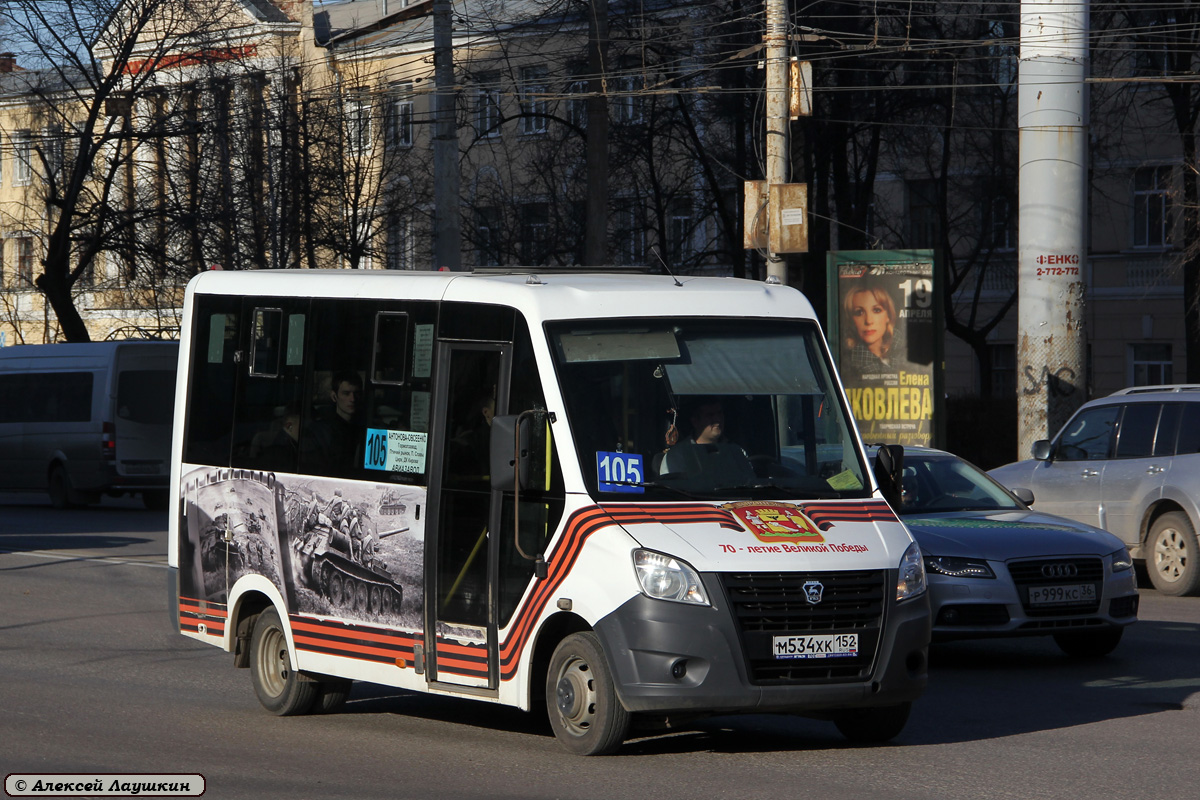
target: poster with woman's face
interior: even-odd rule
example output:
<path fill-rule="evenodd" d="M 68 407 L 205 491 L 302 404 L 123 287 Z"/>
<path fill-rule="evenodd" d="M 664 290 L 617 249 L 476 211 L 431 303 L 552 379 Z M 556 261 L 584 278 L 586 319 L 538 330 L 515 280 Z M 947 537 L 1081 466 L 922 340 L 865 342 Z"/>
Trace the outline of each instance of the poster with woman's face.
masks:
<path fill-rule="evenodd" d="M 932 445 L 935 353 L 939 332 L 935 323 L 933 258 L 912 258 L 893 260 L 884 257 L 895 253 L 831 253 L 831 314 L 838 340 L 835 345 L 841 374 L 852 408 L 865 442 L 910 445 Z"/>

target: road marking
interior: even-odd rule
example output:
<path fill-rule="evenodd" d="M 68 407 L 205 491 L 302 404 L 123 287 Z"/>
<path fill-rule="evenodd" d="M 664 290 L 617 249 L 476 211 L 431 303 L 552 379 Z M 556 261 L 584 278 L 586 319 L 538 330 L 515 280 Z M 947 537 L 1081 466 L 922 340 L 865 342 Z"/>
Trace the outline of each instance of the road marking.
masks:
<path fill-rule="evenodd" d="M 9 550 L 0 548 L 0 554 L 23 555 L 54 560 L 72 561 L 79 560 L 119 565 L 131 565 L 158 568 L 167 568 L 168 564 L 164 561 L 162 562 L 90 556 L 82 553 L 58 552 L 53 553 L 44 551 Z"/>

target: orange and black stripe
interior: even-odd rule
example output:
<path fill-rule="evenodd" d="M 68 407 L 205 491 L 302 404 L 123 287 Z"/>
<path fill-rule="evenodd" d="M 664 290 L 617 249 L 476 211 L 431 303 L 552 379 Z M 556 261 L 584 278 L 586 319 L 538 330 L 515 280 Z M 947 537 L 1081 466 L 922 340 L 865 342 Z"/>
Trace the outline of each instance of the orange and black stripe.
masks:
<path fill-rule="evenodd" d="M 827 531 L 837 522 L 894 522 L 898 519 L 889 505 L 880 499 L 858 503 L 836 502 L 823 502 L 802 504 L 800 509 L 823 531 Z"/>
<path fill-rule="evenodd" d="M 179 620 L 180 630 L 184 632 L 200 633 L 199 626 L 204 624 L 206 635 L 223 636 L 226 628 L 228 613 L 226 604 L 207 601 L 181 596 L 179 600 Z"/>
<path fill-rule="evenodd" d="M 400 661 L 412 663 L 414 655 L 414 646 L 421 639 L 419 635 L 372 626 L 360 625 L 346 622 L 325 620 L 293 614 L 289 617 L 296 648 L 300 650 L 393 665 Z"/>

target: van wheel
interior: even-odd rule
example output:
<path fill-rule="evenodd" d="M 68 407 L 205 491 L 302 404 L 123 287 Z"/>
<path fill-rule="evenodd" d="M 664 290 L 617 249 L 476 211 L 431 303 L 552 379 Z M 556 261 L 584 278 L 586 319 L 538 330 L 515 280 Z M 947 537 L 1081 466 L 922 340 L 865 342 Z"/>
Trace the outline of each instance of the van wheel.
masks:
<path fill-rule="evenodd" d="M 272 607 L 261 613 L 254 625 L 251 640 L 250 662 L 252 682 L 259 701 L 266 709 L 279 716 L 288 716 L 308 713 L 313 707 L 317 697 L 319 684 L 315 681 L 305 679 L 291 666 L 285 633 L 277 611 Z"/>
<path fill-rule="evenodd" d="M 617 696 L 607 663 L 598 639 L 593 632 L 581 632 L 566 637 L 556 648 L 550 660 L 546 680 L 546 706 L 551 726 L 557 739 L 570 751 L 579 755 L 602 755 L 614 753 L 621 745 L 629 729 L 630 715 Z"/>
<path fill-rule="evenodd" d="M 900 705 L 846 710 L 835 715 L 833 720 L 837 728 L 848 741 L 858 744 L 879 744 L 889 741 L 901 733 L 907 722 L 911 709 L 911 703 L 898 704 Z"/>
<path fill-rule="evenodd" d="M 66 509 L 74 506 L 74 496 L 70 485 L 70 481 L 65 469 L 61 464 L 55 464 L 51 469 L 48 478 L 48 492 L 51 504 L 55 509 Z"/>
<path fill-rule="evenodd" d="M 1069 632 L 1054 634 L 1054 641 L 1067 655 L 1078 658 L 1098 658 L 1110 654 L 1117 646 L 1121 640 L 1125 628 L 1117 627 L 1108 627 L 1101 630 Z"/>
<path fill-rule="evenodd" d="M 167 490 L 147 490 L 142 492 L 142 501 L 145 508 L 149 510 L 159 511 L 166 510 L 169 504 L 169 494 Z"/>
<path fill-rule="evenodd" d="M 1200 590 L 1200 548 L 1194 527 L 1184 512 L 1170 512 L 1159 517 L 1151 527 L 1148 539 L 1147 571 L 1155 588 L 1165 595 L 1178 596 L 1196 595 Z"/>

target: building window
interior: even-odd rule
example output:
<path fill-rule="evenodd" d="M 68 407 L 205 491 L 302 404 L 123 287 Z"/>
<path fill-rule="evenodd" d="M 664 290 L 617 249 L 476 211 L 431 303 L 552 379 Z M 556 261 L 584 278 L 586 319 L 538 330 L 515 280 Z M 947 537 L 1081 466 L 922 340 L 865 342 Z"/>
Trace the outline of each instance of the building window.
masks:
<path fill-rule="evenodd" d="M 1131 366 L 1130 385 L 1141 386 L 1170 384 L 1173 380 L 1172 347 L 1170 343 L 1137 343 L 1129 345 Z"/>
<path fill-rule="evenodd" d="M 369 98 L 361 91 L 351 96 L 347 104 L 346 121 L 347 151 L 352 154 L 361 154 L 369 151 L 371 140 L 371 109 Z"/>
<path fill-rule="evenodd" d="M 680 266 L 695 256 L 694 235 L 694 221 L 690 202 L 680 202 L 674 204 L 669 212 L 668 223 L 668 250 L 672 263 Z"/>
<path fill-rule="evenodd" d="M 541 134 L 547 131 L 547 97 L 548 89 L 547 78 L 548 72 L 545 66 L 522 67 L 521 74 L 520 99 L 522 113 L 521 130 L 522 134 Z"/>
<path fill-rule="evenodd" d="M 637 91 L 637 76 L 625 76 L 615 79 L 612 83 L 616 91 L 612 101 L 612 112 L 614 120 L 619 124 L 636 124 L 643 121 L 643 109 L 642 98 Z"/>
<path fill-rule="evenodd" d="M 1016 345 L 1011 343 L 991 344 L 987 346 L 987 350 L 991 375 L 991 387 L 990 398 L 1015 398 L 1017 369 L 1016 364 Z"/>
<path fill-rule="evenodd" d="M 641 265 L 646 263 L 646 242 L 645 227 L 642 223 L 642 215 L 639 207 L 632 204 L 616 212 L 616 227 L 614 232 L 616 240 L 616 255 L 617 263 L 624 265 Z"/>
<path fill-rule="evenodd" d="M 1171 211 L 1170 188 L 1171 166 L 1157 166 L 1137 169 L 1134 174 L 1133 201 L 1133 215 L 1134 220 L 1133 247 L 1155 248 L 1168 247 L 1171 243 Z"/>
<path fill-rule="evenodd" d="M 990 22 L 987 38 L 994 43 L 988 45 L 988 63 L 991 64 L 992 76 L 997 86 L 1001 91 L 1005 91 L 1016 84 L 1018 73 L 1018 53 L 1012 39 L 1006 35 L 1003 23 L 998 20 Z"/>
<path fill-rule="evenodd" d="M 908 182 L 909 220 L 909 247 L 930 248 L 938 246 L 940 239 L 940 228 L 937 184 L 932 179 Z"/>
<path fill-rule="evenodd" d="M 14 133 L 12 139 L 14 155 L 14 185 L 27 185 L 31 182 L 32 174 L 32 143 L 30 130 L 22 130 Z"/>
<path fill-rule="evenodd" d="M 501 114 L 500 78 L 498 73 L 488 73 L 480 76 L 479 86 L 477 90 L 476 101 L 476 120 L 478 136 L 482 138 L 496 137 L 500 136 Z"/>
<path fill-rule="evenodd" d="M 549 209 L 545 202 L 524 203 L 521 208 L 521 252 L 523 265 L 540 265 L 545 264 L 548 254 Z"/>
<path fill-rule="evenodd" d="M 983 243 L 988 250 L 1012 250 L 1015 246 L 1015 237 L 1012 224 L 1011 206 L 1007 197 L 1001 196 L 992 196 L 985 202 L 984 221 L 984 239 Z"/>
<path fill-rule="evenodd" d="M 17 260 L 17 274 L 21 283 L 32 285 L 34 273 L 34 241 L 32 237 L 24 236 L 16 238 Z"/>
<path fill-rule="evenodd" d="M 5 272 L 6 240 L 0 238 L 0 289 L 5 288 Z"/>
<path fill-rule="evenodd" d="M 415 270 L 413 231 L 413 219 L 411 214 L 401 213 L 392 213 L 389 218 L 386 260 L 386 268 L 393 270 Z"/>
<path fill-rule="evenodd" d="M 388 137 L 390 146 L 398 148 L 404 148 L 413 146 L 413 85 L 410 81 L 396 85 L 395 95 L 390 105 L 389 126 Z"/>
<path fill-rule="evenodd" d="M 481 267 L 498 266 L 502 263 L 501 258 L 501 246 L 500 242 L 501 224 L 499 210 L 495 207 L 483 207 L 476 210 L 475 221 L 476 265 Z"/>
<path fill-rule="evenodd" d="M 572 126 L 581 130 L 587 130 L 588 114 L 588 104 L 589 100 L 587 96 L 589 89 L 587 80 L 573 80 L 568 87 L 568 118 Z"/>

